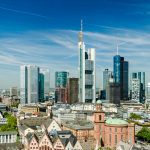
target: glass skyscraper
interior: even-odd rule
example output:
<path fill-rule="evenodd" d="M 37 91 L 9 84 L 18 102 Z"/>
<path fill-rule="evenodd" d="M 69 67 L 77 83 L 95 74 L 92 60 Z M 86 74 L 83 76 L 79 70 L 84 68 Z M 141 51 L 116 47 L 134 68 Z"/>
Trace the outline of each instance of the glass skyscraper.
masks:
<path fill-rule="evenodd" d="M 27 102 L 27 66 L 25 65 L 21 65 L 20 68 L 20 103 L 22 104 L 26 104 Z"/>
<path fill-rule="evenodd" d="M 38 102 L 38 91 L 39 89 L 38 84 L 38 80 L 39 68 L 37 66 L 33 65 L 22 65 L 20 68 L 20 86 L 21 90 L 20 92 L 21 100 L 21 104 L 31 103 L 35 103 Z"/>
<path fill-rule="evenodd" d="M 58 88 L 66 88 L 67 84 L 67 80 L 69 76 L 69 73 L 65 71 L 61 71 L 59 72 L 55 72 L 55 87 Z"/>
<path fill-rule="evenodd" d="M 120 55 L 116 55 L 115 57 L 114 55 L 113 62 L 114 60 L 114 64 L 113 68 L 114 72 L 113 77 L 114 75 L 114 83 L 120 84 L 120 96 L 121 100 L 127 100 L 128 98 L 128 70 L 129 66 L 127 61 L 124 60 L 124 57 L 120 57 Z"/>
<path fill-rule="evenodd" d="M 43 80 L 44 84 L 43 82 L 44 86 L 43 89 L 44 87 L 44 98 L 46 95 L 47 97 L 50 91 L 50 73 L 49 69 L 45 69 L 43 68 L 41 69 L 40 67 L 40 74 L 43 74 L 43 78 L 45 78 Z"/>
<path fill-rule="evenodd" d="M 95 103 L 95 50 L 94 48 L 88 49 L 88 52 L 85 51 L 85 46 L 83 40 L 83 34 L 81 30 L 79 33 L 79 41 L 78 45 L 79 49 L 79 102 L 83 102 L 84 103 L 86 102 L 91 103 Z"/>

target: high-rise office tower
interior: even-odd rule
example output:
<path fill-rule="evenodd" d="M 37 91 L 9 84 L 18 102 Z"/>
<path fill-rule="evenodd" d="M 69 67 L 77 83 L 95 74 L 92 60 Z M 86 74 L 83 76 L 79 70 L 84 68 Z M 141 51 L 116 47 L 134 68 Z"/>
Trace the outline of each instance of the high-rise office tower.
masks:
<path fill-rule="evenodd" d="M 55 100 L 56 102 L 60 102 L 67 103 L 67 83 L 69 76 L 69 72 L 63 71 L 59 71 L 61 72 L 56 72 L 55 75 L 55 89 L 56 87 L 55 92 Z"/>
<path fill-rule="evenodd" d="M 145 101 L 145 72 L 135 72 L 133 73 L 132 74 L 132 79 L 138 79 L 139 81 L 139 102 L 144 103 Z"/>
<path fill-rule="evenodd" d="M 128 67 L 128 62 L 124 60 L 124 57 L 120 57 L 120 55 L 116 55 L 116 57 L 115 55 L 113 59 L 114 61 L 114 67 L 113 65 L 114 71 L 114 82 L 120 84 L 120 96 L 121 100 L 127 100 L 128 98 L 128 71 L 129 65 Z"/>
<path fill-rule="evenodd" d="M 40 102 L 44 102 L 44 90 L 45 92 L 44 85 L 44 74 L 43 73 L 39 73 L 39 100 Z"/>
<path fill-rule="evenodd" d="M 119 83 L 115 83 L 114 80 L 113 76 L 111 75 L 109 79 L 108 83 L 106 87 L 106 100 L 109 100 L 110 103 L 114 103 L 115 104 L 120 105 L 120 84 Z"/>
<path fill-rule="evenodd" d="M 103 95 L 102 99 L 106 99 L 106 88 L 109 82 L 109 80 L 112 74 L 112 71 L 108 70 L 110 69 L 105 69 L 103 72 L 103 91 L 100 91 L 104 94 Z"/>
<path fill-rule="evenodd" d="M 133 100 L 139 102 L 140 102 L 140 80 L 135 72 L 134 74 L 133 72 L 131 82 L 132 91 L 131 89 L 132 93 L 131 95 L 132 99 Z"/>
<path fill-rule="evenodd" d="M 28 80 L 27 73 L 27 66 L 25 65 L 21 65 L 20 68 L 20 103 L 22 104 L 26 104 L 27 102 L 27 96 L 28 98 L 27 93 L 27 78 Z"/>
<path fill-rule="evenodd" d="M 103 90 L 106 90 L 106 87 L 109 81 L 110 76 L 111 78 L 112 71 L 108 70 L 110 69 L 105 69 L 103 72 Z"/>
<path fill-rule="evenodd" d="M 35 103 L 38 102 L 38 91 L 39 89 L 38 84 L 39 72 L 39 68 L 37 66 L 33 65 L 22 65 L 20 68 L 20 78 L 21 76 L 20 85 L 21 83 L 20 88 L 21 88 L 20 92 L 21 100 L 21 104 L 31 103 Z"/>
<path fill-rule="evenodd" d="M 28 72 L 27 70 L 28 74 L 28 87 L 27 85 L 28 89 L 27 87 L 28 91 L 28 103 L 37 103 L 39 99 L 38 94 L 38 87 L 39 89 L 38 85 L 39 69 L 36 65 L 28 65 L 27 68 Z"/>
<path fill-rule="evenodd" d="M 69 72 L 63 71 L 59 71 L 61 72 L 55 72 L 55 87 L 57 88 L 61 87 L 59 88 L 66 88 L 67 84 L 67 80 L 69 76 Z"/>
<path fill-rule="evenodd" d="M 67 88 L 67 96 L 68 94 L 67 99 L 67 103 L 71 104 L 79 102 L 78 101 L 78 90 L 79 92 L 78 85 L 78 78 L 70 78 L 68 79 Z"/>
<path fill-rule="evenodd" d="M 81 24 L 81 31 L 79 33 L 79 40 L 78 44 L 79 50 L 79 101 L 84 103 L 86 102 L 91 103 L 95 103 L 95 49 L 91 48 L 90 50 L 89 48 L 87 53 L 85 50 L 85 45 L 83 41 L 82 22 Z"/>
<path fill-rule="evenodd" d="M 48 96 L 48 95 L 50 91 L 50 73 L 49 69 L 41 68 L 40 69 L 40 73 L 43 74 L 44 78 L 44 97 Z"/>

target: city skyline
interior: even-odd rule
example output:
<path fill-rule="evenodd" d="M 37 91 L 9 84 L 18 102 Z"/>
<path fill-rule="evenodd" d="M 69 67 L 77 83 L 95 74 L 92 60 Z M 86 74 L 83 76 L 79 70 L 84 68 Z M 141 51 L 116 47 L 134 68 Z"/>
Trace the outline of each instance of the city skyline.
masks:
<path fill-rule="evenodd" d="M 19 67 L 23 64 L 34 64 L 38 66 L 50 69 L 51 87 L 54 87 L 54 79 L 56 71 L 69 71 L 71 77 L 78 77 L 78 33 L 80 30 L 80 20 L 83 19 L 83 28 L 84 40 L 86 47 L 91 47 L 95 48 L 96 54 L 96 71 L 97 87 L 102 87 L 102 73 L 106 67 L 113 71 L 113 56 L 115 56 L 117 52 L 117 42 L 119 46 L 119 55 L 125 57 L 125 59 L 129 61 L 129 68 L 130 72 L 146 72 L 147 81 L 150 81 L 149 77 L 150 72 L 148 69 L 150 66 L 148 63 L 150 55 L 149 49 L 150 49 L 149 35 L 150 31 L 150 21 L 148 20 L 150 16 L 150 3 L 141 1 L 135 2 L 125 1 L 127 2 L 116 1 L 116 2 L 105 0 L 99 2 L 98 0 L 92 1 L 76 1 L 71 3 L 67 0 L 63 1 L 51 1 L 45 0 L 45 2 L 32 0 L 32 2 L 28 1 L 28 0 L 24 3 L 18 0 L 14 1 L 15 2 L 1 0 L 0 9 L 1 24 L 0 33 L 1 31 L 0 40 L 1 45 L 0 48 L 0 84 L 1 82 L 0 88 L 10 88 L 11 86 L 15 86 L 19 87 Z"/>

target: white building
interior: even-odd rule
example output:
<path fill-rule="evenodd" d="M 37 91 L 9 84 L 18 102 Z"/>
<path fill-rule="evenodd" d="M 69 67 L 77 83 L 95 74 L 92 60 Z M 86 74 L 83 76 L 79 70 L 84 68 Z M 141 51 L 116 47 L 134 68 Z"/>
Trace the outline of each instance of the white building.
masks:
<path fill-rule="evenodd" d="M 17 140 L 17 132 L 15 131 L 2 131 L 4 132 L 0 132 L 0 143 L 15 143 Z"/>
<path fill-rule="evenodd" d="M 34 103 L 38 102 L 38 76 L 39 68 L 37 66 L 33 65 L 22 65 L 20 68 L 20 88 L 21 104 L 30 103 Z"/>
<path fill-rule="evenodd" d="M 140 80 L 136 78 L 134 78 L 131 80 L 132 92 L 132 100 L 139 102 L 140 100 Z"/>
<path fill-rule="evenodd" d="M 95 50 L 94 48 L 88 49 L 88 52 L 85 51 L 85 45 L 83 41 L 82 24 L 81 25 L 81 31 L 79 33 L 79 41 L 78 45 L 79 49 L 79 101 L 84 103 L 86 102 L 95 103 Z"/>

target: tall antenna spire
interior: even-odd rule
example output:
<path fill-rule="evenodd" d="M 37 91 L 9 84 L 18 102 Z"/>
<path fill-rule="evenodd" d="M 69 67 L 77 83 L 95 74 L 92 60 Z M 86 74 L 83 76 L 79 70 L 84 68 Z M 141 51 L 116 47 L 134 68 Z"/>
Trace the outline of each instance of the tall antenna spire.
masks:
<path fill-rule="evenodd" d="M 83 42 L 83 31 L 82 33 L 83 27 L 83 22 L 81 18 L 81 28 L 79 34 L 79 42 Z"/>
<path fill-rule="evenodd" d="M 117 43 L 117 56 L 118 54 L 118 41 Z"/>
<path fill-rule="evenodd" d="M 83 22 L 81 18 L 81 33 L 83 30 Z"/>

